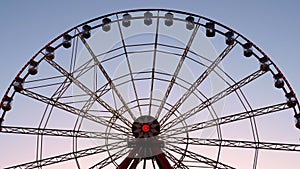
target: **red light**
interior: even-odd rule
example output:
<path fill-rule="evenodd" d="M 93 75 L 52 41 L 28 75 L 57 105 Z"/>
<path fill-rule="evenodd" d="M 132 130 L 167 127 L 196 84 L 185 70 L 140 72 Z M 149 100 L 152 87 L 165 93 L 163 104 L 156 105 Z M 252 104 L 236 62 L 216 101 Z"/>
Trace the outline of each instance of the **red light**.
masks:
<path fill-rule="evenodd" d="M 148 124 L 144 124 L 142 127 L 142 131 L 145 132 L 145 133 L 150 131 L 150 126 Z"/>

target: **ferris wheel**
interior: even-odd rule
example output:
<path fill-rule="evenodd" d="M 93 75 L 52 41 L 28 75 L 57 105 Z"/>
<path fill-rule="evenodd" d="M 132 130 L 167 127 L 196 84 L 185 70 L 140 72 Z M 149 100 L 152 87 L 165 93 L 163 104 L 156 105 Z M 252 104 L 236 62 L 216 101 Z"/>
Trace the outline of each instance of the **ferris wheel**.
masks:
<path fill-rule="evenodd" d="M 271 59 L 258 46 L 236 31 L 220 23 L 205 17 L 186 12 L 166 9 L 137 9 L 112 13 L 89 20 L 70 29 L 48 43 L 30 59 L 14 78 L 1 101 L 0 140 L 7 139 L 10 144 L 1 144 L 0 148 L 9 147 L 9 151 L 1 152 L 12 156 L 5 163 L 5 168 L 116 168 L 120 169 L 151 168 L 157 169 L 194 168 L 266 168 L 263 154 L 270 157 L 278 152 L 285 154 L 288 159 L 291 155 L 300 158 L 300 144 L 289 140 L 288 135 L 279 135 L 285 132 L 276 129 L 291 125 L 283 122 L 292 117 L 296 117 L 296 128 L 300 129 L 299 103 L 293 90 L 287 79 Z"/>

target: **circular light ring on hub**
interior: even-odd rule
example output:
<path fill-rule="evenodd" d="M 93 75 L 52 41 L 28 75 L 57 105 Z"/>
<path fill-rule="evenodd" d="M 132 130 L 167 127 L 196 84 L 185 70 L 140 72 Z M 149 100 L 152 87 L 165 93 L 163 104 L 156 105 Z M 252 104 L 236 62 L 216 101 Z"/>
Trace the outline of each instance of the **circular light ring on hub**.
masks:
<path fill-rule="evenodd" d="M 142 127 L 142 131 L 146 133 L 150 131 L 150 126 L 148 124 L 144 124 Z"/>

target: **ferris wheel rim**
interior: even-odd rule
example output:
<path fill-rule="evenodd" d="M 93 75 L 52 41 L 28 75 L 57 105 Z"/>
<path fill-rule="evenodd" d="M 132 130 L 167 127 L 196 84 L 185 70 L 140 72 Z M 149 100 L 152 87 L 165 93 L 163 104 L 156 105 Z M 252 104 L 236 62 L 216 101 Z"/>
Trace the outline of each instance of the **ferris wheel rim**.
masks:
<path fill-rule="evenodd" d="M 26 69 L 29 66 L 30 62 L 36 59 L 38 55 L 42 53 L 44 56 L 43 52 L 46 48 L 50 46 L 55 42 L 59 40 L 65 35 L 75 30 L 78 30 L 78 28 L 93 22 L 96 21 L 115 15 L 134 12 L 155 11 L 170 12 L 187 15 L 190 16 L 194 16 L 204 20 L 208 22 L 213 22 L 217 25 L 225 29 L 226 30 L 231 31 L 246 42 L 251 43 L 252 46 L 261 54 L 270 61 L 270 65 L 272 65 L 273 66 L 275 70 L 270 70 L 273 75 L 280 74 L 281 74 L 284 81 L 287 86 L 287 90 L 284 86 L 283 90 L 285 94 L 292 93 L 294 94 L 294 92 L 286 78 L 272 60 L 258 47 L 248 39 L 234 30 L 220 23 L 205 17 L 187 12 L 177 11 L 179 10 L 161 9 L 136 9 L 134 10 L 127 10 L 116 12 L 111 13 L 106 15 L 103 15 L 82 23 L 68 30 L 55 38 L 36 53 L 22 68 L 18 73 L 16 77 L 11 83 L 5 93 L 5 97 L 6 95 L 7 97 L 10 92 L 12 93 L 11 96 L 12 99 L 16 92 L 17 91 L 15 91 L 11 92 L 13 86 L 13 84 L 20 75 L 23 74 Z M 296 96 L 294 95 L 298 109 L 298 110 L 294 109 L 295 115 L 297 115 L 299 111 L 300 107 Z M 238 141 L 232 140 L 223 140 L 223 142 L 229 143 L 233 143 L 238 144 Z M 176 147 L 170 148 L 174 152 L 181 150 L 179 148 L 175 146 Z M 193 142 L 198 143 L 202 141 L 204 142 L 206 140 L 198 140 L 194 139 Z M 43 61 L 45 56 L 43 57 L 37 61 L 39 63 Z M 3 96 L 0 107 L 1 108 L 4 101 L 4 97 Z M 25 80 L 29 74 L 30 73 L 26 73 L 24 77 Z M 6 111 L 2 114 L 2 120 L 4 120 L 4 116 Z M 240 45 L 242 45 L 242 43 L 238 41 L 236 43 Z M 80 36 L 80 31 L 78 31 L 77 36 Z M 200 25 L 198 26 L 204 26 L 199 24 L 201 23 L 197 23 L 195 23 Z M 246 144 L 245 145 L 250 142 L 242 142 Z M 257 55 L 255 59 L 259 59 Z M 267 147 L 267 143 L 262 143 L 265 144 Z M 215 140 L 210 140 L 213 141 L 218 142 Z M 221 144 L 219 141 L 217 144 Z M 187 146 L 190 143 L 186 143 Z M 251 142 L 253 144 L 257 143 Z M 100 26 L 96 26 L 94 27 L 98 27 Z M 194 154 L 190 154 L 191 156 Z M 179 139 L 181 138 L 176 138 Z M 191 153 L 193 152 L 188 152 Z"/>
<path fill-rule="evenodd" d="M 230 31 L 231 31 L 243 39 L 247 42 L 251 43 L 255 49 L 256 49 L 265 57 L 269 60 L 274 67 L 278 74 L 280 74 L 284 76 L 282 77 L 290 92 L 295 94 L 295 93 L 287 79 L 277 65 L 269 58 L 267 54 L 254 43 L 246 37 L 235 30 L 217 21 L 211 19 L 204 16 L 189 12 L 186 12 L 178 10 L 171 9 L 157 8 L 143 8 L 141 9 L 136 9 L 124 10 L 103 15 L 99 16 L 77 25 L 61 34 L 48 43 L 29 59 L 29 60 L 21 69 L 17 74 L 16 77 L 17 78 L 24 72 L 29 65 L 32 60 L 33 60 L 49 46 L 55 42 L 60 39 L 66 34 L 78 28 L 87 24 L 110 16 L 127 13 L 131 12 L 150 11 L 156 11 L 171 12 L 193 16 L 201 18 L 207 21 L 212 22 Z M 8 95 L 13 85 L 14 79 L 10 84 L 8 88 L 5 92 L 4 96 Z M 298 108 L 297 113 L 295 110 L 295 115 L 297 115 L 300 111 L 300 105 L 296 96 L 297 108 Z M 3 96 L 0 103 L 0 107 L 1 109 L 4 100 Z M 42 61 L 44 59 L 39 59 L 38 63 Z M 27 73 L 24 78 L 28 77 L 28 73 Z M 289 93 L 287 92 L 289 91 L 285 90 L 285 94 Z M 13 96 L 15 92 L 14 91 L 11 95 Z"/>

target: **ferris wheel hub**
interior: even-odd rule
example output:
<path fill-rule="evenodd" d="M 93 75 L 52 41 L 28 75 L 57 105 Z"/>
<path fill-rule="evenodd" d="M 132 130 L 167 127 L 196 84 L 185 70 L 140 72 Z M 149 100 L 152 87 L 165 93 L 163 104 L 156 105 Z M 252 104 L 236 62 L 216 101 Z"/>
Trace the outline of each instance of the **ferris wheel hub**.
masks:
<path fill-rule="evenodd" d="M 137 118 L 132 125 L 132 133 L 135 138 L 149 138 L 154 137 L 160 134 L 160 126 L 158 120 L 153 117 L 148 115 L 144 115 Z"/>

